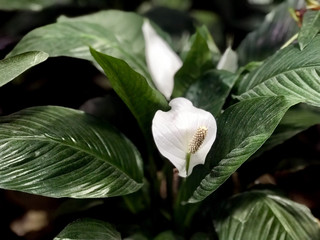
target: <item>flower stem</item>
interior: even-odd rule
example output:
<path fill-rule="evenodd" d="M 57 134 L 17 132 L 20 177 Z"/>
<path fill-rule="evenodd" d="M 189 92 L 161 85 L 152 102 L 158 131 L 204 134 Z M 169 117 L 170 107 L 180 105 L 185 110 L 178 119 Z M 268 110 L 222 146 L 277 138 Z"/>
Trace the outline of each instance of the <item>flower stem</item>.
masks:
<path fill-rule="evenodd" d="M 191 153 L 187 153 L 186 158 L 186 174 L 188 177 L 188 171 L 190 163 Z"/>

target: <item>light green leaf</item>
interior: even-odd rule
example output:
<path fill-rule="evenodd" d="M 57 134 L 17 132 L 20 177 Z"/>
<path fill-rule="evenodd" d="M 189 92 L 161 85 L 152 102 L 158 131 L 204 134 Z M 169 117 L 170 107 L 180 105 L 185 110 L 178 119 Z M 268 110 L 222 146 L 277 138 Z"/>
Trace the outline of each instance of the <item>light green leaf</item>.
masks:
<path fill-rule="evenodd" d="M 261 61 L 271 55 L 277 50 L 294 35 L 299 31 L 298 25 L 297 24 L 292 17 L 289 12 L 289 8 L 298 9 L 303 8 L 305 0 L 288 0 L 278 5 L 278 6 L 266 16 L 264 22 L 260 25 L 258 29 L 248 34 L 244 40 L 240 44 L 237 50 L 239 58 L 240 65 L 244 65 L 252 61 Z"/>
<path fill-rule="evenodd" d="M 0 118 L 0 188 L 15 190 L 52 197 L 99 198 L 123 195 L 137 191 L 142 185 L 143 174 L 140 154 L 129 140 L 106 122 L 101 121 L 81 111 L 55 106 L 32 107 Z"/>
<path fill-rule="evenodd" d="M 299 45 L 301 50 L 303 50 L 313 39 L 319 32 L 320 28 L 320 11 L 316 11 L 308 10 L 303 16 L 303 20 L 301 28 L 299 32 L 298 39 Z"/>
<path fill-rule="evenodd" d="M 67 4 L 73 2 L 70 0 L 0 0 L 0 9 L 5 10 L 26 10 L 39 11 L 47 7 L 52 6 L 58 4 Z"/>
<path fill-rule="evenodd" d="M 92 55 L 102 68 L 111 83 L 112 87 L 129 108 L 137 120 L 143 132 L 151 138 L 151 123 L 155 113 L 157 110 L 161 110 L 165 111 L 169 109 L 168 103 L 164 96 L 157 90 L 150 86 L 144 77 L 135 71 L 124 61 L 101 53 L 91 48 Z"/>
<path fill-rule="evenodd" d="M 200 201 L 207 197 L 224 183 L 251 155 L 255 153 L 270 136 L 289 107 L 296 104 L 297 101 L 283 97 L 261 97 L 254 99 L 243 101 L 233 105 L 225 110 L 218 119 L 217 124 L 217 136 L 216 141 L 213 146 L 207 157 L 206 162 L 207 167 L 212 170 L 200 183 L 191 196 L 188 201 L 191 203 Z"/>
<path fill-rule="evenodd" d="M 0 87 L 4 85 L 12 80 L 28 69 L 44 61 L 48 58 L 48 54 L 44 52 L 34 51 L 32 52 L 28 52 L 0 60 Z"/>
<path fill-rule="evenodd" d="M 111 224 L 99 220 L 91 219 L 80 219 L 71 223 L 60 232 L 53 240 L 107 240 L 105 239 L 112 240 L 121 240 L 121 236 Z"/>
<path fill-rule="evenodd" d="M 125 60 L 133 68 L 144 76 L 149 80 L 150 76 L 147 70 L 144 55 L 144 41 L 141 28 L 143 21 L 142 17 L 134 13 L 115 10 L 102 11 L 89 15 L 73 18 L 60 17 L 56 23 L 41 27 L 34 30 L 25 35 L 9 55 L 10 56 L 29 51 L 43 51 L 48 53 L 51 57 L 62 56 L 73 57 L 92 61 L 93 60 L 89 50 L 89 46 L 109 55 Z"/>
<path fill-rule="evenodd" d="M 286 240 L 319 239 L 320 235 L 320 226 L 316 219 L 313 216 L 308 208 L 300 204 L 294 202 L 286 198 L 269 191 L 254 190 L 249 192 L 243 193 L 232 198 L 223 205 L 220 213 L 215 221 L 215 227 L 219 237 L 219 240 L 240 239 L 245 239 Z"/>
<path fill-rule="evenodd" d="M 210 70 L 203 75 L 198 81 L 190 86 L 185 95 L 185 97 L 192 101 L 193 105 L 199 108 L 203 109 L 212 113 L 216 117 L 219 115 L 226 100 L 234 84 L 236 79 L 236 75 L 226 71 L 218 70 Z"/>
<path fill-rule="evenodd" d="M 319 75 L 320 67 L 320 45 L 319 47 L 320 36 L 316 36 L 313 40 L 302 52 L 297 45 L 292 45 L 285 48 L 275 54 L 266 61 L 258 68 L 252 72 L 244 79 L 239 84 L 238 93 L 240 94 L 239 99 L 241 100 L 253 98 L 261 96 L 285 96 L 297 99 L 302 102 L 317 106 L 320 106 L 320 79 Z"/>
<path fill-rule="evenodd" d="M 220 55 L 210 35 L 208 31 L 205 27 L 200 28 L 196 30 L 198 31 L 192 36 L 192 44 L 190 48 L 187 52 L 187 54 L 183 62 L 183 66 L 179 69 L 175 76 L 175 84 L 173 92 L 173 97 L 178 97 L 183 95 L 191 84 L 196 82 L 204 72 L 210 69 L 214 68 L 214 56 Z"/>

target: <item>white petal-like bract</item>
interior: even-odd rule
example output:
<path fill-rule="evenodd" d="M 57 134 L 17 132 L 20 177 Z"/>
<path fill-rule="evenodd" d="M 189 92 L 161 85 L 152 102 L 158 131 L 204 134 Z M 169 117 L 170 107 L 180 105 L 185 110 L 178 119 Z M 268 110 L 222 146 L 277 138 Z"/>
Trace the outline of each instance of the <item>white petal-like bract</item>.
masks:
<path fill-rule="evenodd" d="M 178 169 L 180 177 L 185 177 L 191 174 L 193 167 L 199 164 L 204 164 L 207 155 L 216 137 L 217 127 L 215 119 L 212 114 L 202 109 L 194 107 L 190 101 L 184 98 L 176 98 L 170 101 L 171 110 L 167 112 L 157 111 L 153 119 L 152 127 L 152 131 L 155 142 L 158 149 L 161 154 L 172 162 L 172 164 Z"/>
<path fill-rule="evenodd" d="M 168 100 L 169 100 L 173 91 L 174 85 L 174 76 L 178 69 L 182 66 L 182 62 L 178 55 L 171 49 L 167 42 L 162 39 L 156 32 L 152 27 L 149 21 L 145 20 L 143 24 L 142 29 L 145 41 L 145 52 L 147 65 L 151 76 L 156 87 L 166 98 Z"/>
<path fill-rule="evenodd" d="M 238 67 L 238 56 L 236 52 L 231 49 L 231 47 L 228 47 L 223 54 L 217 65 L 217 69 L 220 70 L 225 70 L 234 73 L 237 71 Z"/>

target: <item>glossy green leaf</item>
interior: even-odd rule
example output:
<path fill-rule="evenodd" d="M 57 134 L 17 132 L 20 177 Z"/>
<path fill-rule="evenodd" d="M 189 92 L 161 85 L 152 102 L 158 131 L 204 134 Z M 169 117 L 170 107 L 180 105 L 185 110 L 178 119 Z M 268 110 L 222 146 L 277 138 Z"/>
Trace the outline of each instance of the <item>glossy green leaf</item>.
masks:
<path fill-rule="evenodd" d="M 303 20 L 301 28 L 299 32 L 298 39 L 299 45 L 301 50 L 303 50 L 313 39 L 319 32 L 320 28 L 320 11 L 316 11 L 308 10 L 303 16 Z"/>
<path fill-rule="evenodd" d="M 34 51 L 32 52 L 28 52 L 17 55 L 0 60 L 0 86 L 2 86 L 9 82 L 18 76 L 25 71 L 34 66 L 44 61 L 48 58 L 48 54 L 44 52 Z"/>
<path fill-rule="evenodd" d="M 280 48 L 286 42 L 294 35 L 299 31 L 298 25 L 294 20 L 290 14 L 289 8 L 298 9 L 302 8 L 304 4 L 305 0 L 288 0 L 283 3 L 279 5 L 272 11 L 266 16 L 264 22 L 254 31 L 248 34 L 239 46 L 237 50 L 239 57 L 239 61 L 240 65 L 244 65 L 252 61 L 261 61 L 271 55 Z"/>
<path fill-rule="evenodd" d="M 10 56 L 29 51 L 43 51 L 48 53 L 50 57 L 63 56 L 72 57 L 89 60 L 93 60 L 88 47 L 90 47 L 112 56 L 125 60 L 133 68 L 145 76 L 149 81 L 150 77 L 145 63 L 144 52 L 144 41 L 141 28 L 144 18 L 134 13 L 115 10 L 108 11 L 102 11 L 89 15 L 73 18 L 60 17 L 57 23 L 48 25 L 35 29 L 24 36 L 10 54 Z"/>
<path fill-rule="evenodd" d="M 200 108 L 210 112 L 216 117 L 219 115 L 226 100 L 234 84 L 236 79 L 236 75 L 226 71 L 218 70 L 210 70 L 203 75 L 198 81 L 190 86 L 185 95 L 185 97 L 192 101 L 193 105 Z"/>
<path fill-rule="evenodd" d="M 239 84 L 238 93 L 240 93 L 239 99 L 241 100 L 253 98 L 261 96 L 285 96 L 297 99 L 302 102 L 317 106 L 320 106 L 320 78 L 319 74 L 320 68 L 320 36 L 317 36 L 302 52 L 297 45 L 292 45 L 285 48 L 275 54 L 266 61 L 258 68 L 252 72 L 244 79 Z"/>
<path fill-rule="evenodd" d="M 196 30 L 198 31 L 192 36 L 192 43 L 190 49 L 188 49 L 187 54 L 183 62 L 183 66 L 179 69 L 175 76 L 175 84 L 173 92 L 173 97 L 178 97 L 183 95 L 191 84 L 195 83 L 200 77 L 204 72 L 214 67 L 214 57 L 219 56 L 219 52 L 214 43 L 208 31 L 205 27 L 200 28 Z"/>
<path fill-rule="evenodd" d="M 319 239 L 320 235 L 320 226 L 316 219 L 313 217 L 309 209 L 304 206 L 272 192 L 255 190 L 237 195 L 225 203 L 224 203 L 218 216 L 215 221 L 215 227 L 219 237 L 219 240 L 242 239 L 288 240 L 315 239 Z"/>
<path fill-rule="evenodd" d="M 167 101 L 163 95 L 157 90 L 150 86 L 144 77 L 135 71 L 124 61 L 101 53 L 91 48 L 92 55 L 102 68 L 111 83 L 112 87 L 129 108 L 137 120 L 142 130 L 147 135 L 151 135 L 151 123 L 155 113 L 158 109 L 164 110 L 168 110 L 169 108 Z"/>
<path fill-rule="evenodd" d="M 129 140 L 106 122 L 101 121 L 81 111 L 55 106 L 45 106 L 25 109 L 10 115 L 1 117 L 0 122 L 0 188 L 15 190 L 52 197 L 99 198 L 123 195 L 134 192 L 141 188 L 143 175 L 140 154 Z"/>
<path fill-rule="evenodd" d="M 111 224 L 99 220 L 91 219 L 80 219 L 71 223 L 64 228 L 53 240 L 107 240 L 105 239 L 112 240 L 121 240 L 121 236 Z"/>
<path fill-rule="evenodd" d="M 258 156 L 265 151 L 271 149 L 276 146 L 284 142 L 299 133 L 307 129 L 312 126 L 320 123 L 320 109 L 316 107 L 309 106 L 305 104 L 300 104 L 288 110 L 270 138 L 266 142 L 258 151 L 254 156 Z"/>
<path fill-rule="evenodd" d="M 225 110 L 218 119 L 217 124 L 217 136 L 216 141 L 213 146 L 207 157 L 206 162 L 207 167 L 212 170 L 200 183 L 191 196 L 188 201 L 192 203 L 201 201 L 208 196 L 223 184 L 251 155 L 255 153 L 270 136 L 289 107 L 296 104 L 297 101 L 283 97 L 261 97 L 254 99 L 243 101 L 233 105 Z"/>

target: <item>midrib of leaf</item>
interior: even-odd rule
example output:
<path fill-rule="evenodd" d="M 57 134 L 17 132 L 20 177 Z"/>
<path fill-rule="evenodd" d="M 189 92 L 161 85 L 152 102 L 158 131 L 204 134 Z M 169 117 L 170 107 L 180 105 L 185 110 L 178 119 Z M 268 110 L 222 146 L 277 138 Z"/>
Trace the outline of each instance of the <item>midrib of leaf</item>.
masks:
<path fill-rule="evenodd" d="M 6 142 L 9 140 L 7 139 L 12 140 L 25 141 L 26 139 L 30 140 L 46 142 L 53 143 L 69 147 L 79 152 L 82 152 L 92 156 L 96 159 L 102 162 L 105 164 L 109 165 L 116 169 L 124 175 L 128 177 L 128 179 L 130 179 L 134 180 L 137 184 L 141 184 L 134 179 L 129 176 L 128 173 L 124 172 L 117 166 L 107 161 L 99 154 L 99 155 L 94 152 L 96 151 L 89 151 L 72 144 L 69 144 L 73 141 L 67 142 L 69 141 L 58 141 L 59 137 L 55 138 L 50 136 L 51 135 L 45 134 L 47 135 L 37 135 L 37 137 L 33 136 L 19 137 L 14 137 L 8 136 L 8 138 L 6 139 L 1 139 L 0 142 Z M 110 153 L 110 152 L 107 146 L 102 142 L 104 146 L 108 153 Z M 99 139 L 101 138 L 99 135 Z"/>

